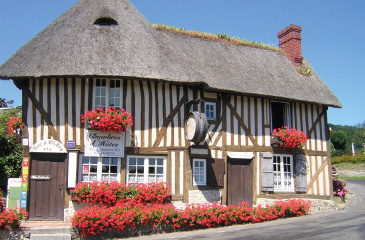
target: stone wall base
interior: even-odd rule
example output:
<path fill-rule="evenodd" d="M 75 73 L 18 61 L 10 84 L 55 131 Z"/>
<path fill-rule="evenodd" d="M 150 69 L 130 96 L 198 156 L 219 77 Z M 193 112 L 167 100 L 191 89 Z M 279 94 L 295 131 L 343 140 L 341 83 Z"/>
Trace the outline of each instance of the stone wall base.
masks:
<path fill-rule="evenodd" d="M 301 198 L 304 200 L 310 200 L 312 205 L 311 212 L 312 214 L 317 213 L 327 212 L 328 211 L 337 209 L 336 208 L 336 203 L 332 200 L 315 199 L 311 199 Z M 277 199 L 271 199 L 259 198 L 258 197 L 256 206 L 260 205 L 263 206 L 275 204 L 273 203 L 279 200 Z M 284 201 L 288 199 L 282 199 Z"/>
<path fill-rule="evenodd" d="M 221 204 L 221 192 L 218 190 L 189 190 L 189 204 L 203 204 L 216 203 Z"/>

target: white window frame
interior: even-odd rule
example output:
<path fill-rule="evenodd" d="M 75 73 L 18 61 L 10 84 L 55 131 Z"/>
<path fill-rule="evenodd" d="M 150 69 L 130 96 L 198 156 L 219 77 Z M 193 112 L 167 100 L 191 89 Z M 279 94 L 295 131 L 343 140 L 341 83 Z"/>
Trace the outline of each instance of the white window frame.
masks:
<path fill-rule="evenodd" d="M 294 184 L 295 184 L 294 177 L 294 159 L 292 155 L 284 154 L 274 154 L 273 157 L 273 166 L 274 186 L 274 191 L 279 192 L 294 192 L 295 187 Z M 289 158 L 290 160 L 290 164 L 289 168 L 290 172 L 286 171 L 285 173 L 284 161 L 284 158 Z M 275 158 L 279 158 L 280 160 L 278 164 L 276 164 L 280 166 L 280 171 L 275 170 L 274 164 Z M 289 179 L 285 179 L 285 174 L 290 174 Z M 279 178 L 281 183 L 280 185 L 276 184 L 276 183 Z M 290 186 L 289 184 L 285 184 L 285 182 L 290 182 Z M 276 176 L 276 174 L 279 174 L 279 177 Z"/>
<path fill-rule="evenodd" d="M 202 186 L 207 185 L 206 175 L 207 175 L 206 163 L 206 159 L 194 158 L 193 161 L 193 185 L 196 186 Z M 203 176 L 204 181 L 197 181 L 195 180 L 195 176 L 198 176 L 200 179 L 200 176 Z M 201 163 L 203 163 L 203 166 L 198 166 L 196 169 L 195 164 L 196 162 Z M 201 170 L 203 170 L 203 173 L 199 172 L 197 172 Z"/>
<path fill-rule="evenodd" d="M 140 183 L 148 183 L 149 181 L 148 174 L 149 176 L 149 159 L 154 158 L 159 159 L 163 159 L 163 182 L 167 182 L 166 181 L 167 163 L 166 156 L 147 156 L 133 155 L 129 155 L 128 157 L 127 155 L 126 174 L 126 183 L 138 183 L 136 182 L 130 182 L 129 179 L 129 166 L 130 158 L 136 158 L 136 160 L 139 158 L 143 158 L 144 160 L 144 171 L 143 175 L 144 181 L 142 182 L 137 182 Z"/>
<path fill-rule="evenodd" d="M 97 158 L 97 177 L 96 181 L 103 181 L 102 178 L 102 166 L 103 166 L 102 162 L 103 158 L 108 158 L 108 159 L 112 158 L 116 158 L 118 160 L 117 167 L 117 181 L 120 182 L 120 176 L 121 162 L 121 158 L 113 157 L 89 157 L 85 156 L 82 154 L 80 154 L 79 159 L 79 165 L 78 178 L 78 182 L 93 182 L 91 181 L 82 181 L 83 167 L 82 159 L 83 157 L 92 158 Z M 90 172 L 90 169 L 89 170 Z"/>
<path fill-rule="evenodd" d="M 102 107 L 105 109 L 110 106 L 110 101 L 112 98 L 116 100 L 117 100 L 118 105 L 114 104 L 112 107 L 122 108 L 122 80 L 118 79 L 99 78 L 95 78 L 97 79 L 94 79 L 93 88 L 94 88 L 93 93 L 93 103 L 94 109 Z M 95 86 L 98 80 L 102 81 L 104 80 L 106 81 L 105 92 L 105 96 L 101 95 L 96 96 L 97 92 L 97 89 L 102 87 Z M 111 90 L 114 89 L 109 86 L 111 86 L 111 81 L 119 81 L 119 96 L 120 97 L 111 96 Z M 105 100 L 105 105 L 98 104 L 97 106 L 96 101 L 96 97 L 103 98 L 104 96 Z M 119 98 L 119 102 L 118 103 L 118 98 Z"/>
<path fill-rule="evenodd" d="M 205 102 L 204 109 L 205 109 L 205 113 L 207 118 L 207 120 L 215 121 L 217 118 L 217 104 L 214 102 Z M 213 107 L 213 110 L 207 110 L 207 106 L 212 107 Z M 210 115 L 211 112 L 213 116 Z"/>

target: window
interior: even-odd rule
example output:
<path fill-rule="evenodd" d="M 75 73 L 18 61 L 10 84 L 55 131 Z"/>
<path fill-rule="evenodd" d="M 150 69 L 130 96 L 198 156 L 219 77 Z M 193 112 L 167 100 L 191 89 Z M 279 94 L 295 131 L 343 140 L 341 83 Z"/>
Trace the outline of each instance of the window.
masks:
<path fill-rule="evenodd" d="M 205 113 L 208 121 L 209 120 L 215 121 L 216 119 L 216 103 L 212 102 L 205 102 Z"/>
<path fill-rule="evenodd" d="M 294 191 L 293 170 L 293 157 L 290 155 L 274 155 L 273 158 L 273 165 L 274 187 L 274 191 Z"/>
<path fill-rule="evenodd" d="M 161 157 L 153 156 L 155 157 L 141 156 L 128 156 L 127 165 L 127 183 L 139 183 L 162 182 L 166 182 L 166 157 Z"/>
<path fill-rule="evenodd" d="M 193 185 L 206 185 L 206 159 L 193 159 Z"/>
<path fill-rule="evenodd" d="M 271 102 L 272 122 L 272 127 L 273 129 L 278 128 L 280 128 L 284 126 L 291 127 L 290 124 L 290 104 L 286 103 L 278 102 Z"/>
<path fill-rule="evenodd" d="M 82 156 L 80 164 L 81 164 L 79 178 L 81 182 L 102 181 L 116 181 L 120 182 L 120 158 L 106 158 L 90 157 Z"/>
<path fill-rule="evenodd" d="M 110 107 L 114 107 L 121 108 L 121 80 L 98 79 L 97 79 L 95 81 L 94 90 L 95 88 L 94 95 L 94 105 L 95 109 L 98 108 L 102 107 L 106 108 L 110 106 Z"/>

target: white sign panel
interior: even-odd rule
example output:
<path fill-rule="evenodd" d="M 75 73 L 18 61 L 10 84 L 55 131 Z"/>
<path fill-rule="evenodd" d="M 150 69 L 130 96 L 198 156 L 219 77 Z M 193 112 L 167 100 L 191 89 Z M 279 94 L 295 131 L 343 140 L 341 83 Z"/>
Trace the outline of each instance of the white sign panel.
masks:
<path fill-rule="evenodd" d="M 65 147 L 59 142 L 53 139 L 46 139 L 38 142 L 31 147 L 30 152 L 38 152 L 43 153 L 47 152 L 60 153 L 67 153 L 67 151 Z"/>
<path fill-rule="evenodd" d="M 125 133 L 118 134 L 118 133 L 103 132 L 96 130 L 85 130 L 85 149 L 84 156 L 95 157 L 124 157 L 124 153 Z"/>

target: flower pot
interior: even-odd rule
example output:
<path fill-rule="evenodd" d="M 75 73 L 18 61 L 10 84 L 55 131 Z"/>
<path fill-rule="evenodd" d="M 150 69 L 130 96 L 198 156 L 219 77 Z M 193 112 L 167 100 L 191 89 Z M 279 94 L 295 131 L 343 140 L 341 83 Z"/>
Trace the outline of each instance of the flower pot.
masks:
<path fill-rule="evenodd" d="M 335 203 L 340 204 L 345 202 L 344 196 L 341 197 L 336 195 L 335 197 L 334 195 L 334 199 Z"/>

